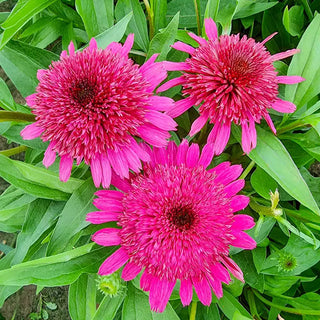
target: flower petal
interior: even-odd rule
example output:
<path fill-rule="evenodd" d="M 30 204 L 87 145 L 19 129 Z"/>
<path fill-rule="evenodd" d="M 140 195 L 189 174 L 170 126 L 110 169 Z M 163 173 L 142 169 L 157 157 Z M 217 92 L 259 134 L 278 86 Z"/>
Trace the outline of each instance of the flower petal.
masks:
<path fill-rule="evenodd" d="M 163 312 L 168 302 L 174 287 L 175 283 L 176 282 L 170 282 L 166 280 L 162 280 L 154 278 L 151 284 L 150 289 L 149 300 L 151 308 L 152 311 L 161 312 Z"/>
<path fill-rule="evenodd" d="M 61 181 L 66 182 L 70 177 L 72 169 L 73 162 L 73 158 L 67 155 L 63 155 L 65 156 L 61 156 L 59 172 L 59 176 Z"/>
<path fill-rule="evenodd" d="M 209 39 L 209 40 L 214 41 L 218 38 L 218 32 L 217 27 L 213 19 L 209 18 L 204 20 L 205 26 L 205 30 L 207 35 Z"/>
<path fill-rule="evenodd" d="M 130 281 L 132 280 L 141 272 L 142 268 L 135 264 L 136 263 L 130 262 L 126 264 L 122 271 L 122 275 L 121 276 L 124 281 Z"/>
<path fill-rule="evenodd" d="M 239 214 L 234 216 L 234 221 L 232 225 L 232 229 L 241 230 L 245 230 L 253 228 L 255 225 L 255 223 L 253 217 L 247 215 Z"/>
<path fill-rule="evenodd" d="M 281 99 L 277 99 L 272 105 L 271 107 L 275 110 L 281 113 L 292 113 L 296 110 L 296 106 L 291 102 L 282 100 Z"/>
<path fill-rule="evenodd" d="M 185 83 L 185 81 L 184 77 L 180 76 L 182 77 L 175 78 L 170 80 L 166 82 L 158 88 L 156 92 L 158 93 L 163 92 L 175 86 L 181 85 Z"/>
<path fill-rule="evenodd" d="M 180 288 L 180 292 L 179 290 L 181 301 L 183 306 L 186 306 L 190 304 L 192 300 L 193 292 L 192 284 L 190 280 L 186 279 L 188 280 L 181 280 Z"/>
<path fill-rule="evenodd" d="M 107 275 L 111 274 L 116 271 L 121 267 L 127 262 L 129 258 L 127 253 L 126 252 L 123 248 L 120 248 L 105 260 L 100 267 L 98 271 L 99 275 Z"/>
<path fill-rule="evenodd" d="M 182 114 L 194 105 L 196 101 L 195 99 L 187 98 L 185 99 L 180 100 L 176 102 L 175 102 L 174 106 L 170 111 L 166 112 L 167 114 L 173 118 L 174 118 L 181 115 Z"/>
<path fill-rule="evenodd" d="M 292 50 L 287 50 L 287 51 L 275 54 L 271 56 L 271 61 L 275 61 L 284 59 L 293 55 L 300 52 L 300 50 L 298 49 L 290 49 Z"/>
<path fill-rule="evenodd" d="M 34 139 L 38 137 L 43 133 L 44 129 L 40 127 L 39 127 L 37 122 L 36 122 L 27 126 L 21 131 L 21 135 L 24 140 L 29 140 Z"/>
<path fill-rule="evenodd" d="M 202 115 L 201 115 L 194 121 L 191 127 L 189 134 L 189 136 L 192 136 L 199 132 L 203 127 L 206 123 L 209 117 L 209 115 L 210 114 L 206 113 Z"/>
<path fill-rule="evenodd" d="M 298 76 L 277 76 L 277 79 L 278 83 L 287 84 L 292 84 L 299 83 L 304 81 L 306 80 L 302 77 Z"/>
<path fill-rule="evenodd" d="M 201 281 L 195 280 L 192 281 L 196 292 L 198 297 L 202 304 L 208 306 L 210 305 L 212 300 L 212 296 L 211 289 L 207 280 L 208 279 L 203 278 Z"/>
<path fill-rule="evenodd" d="M 209 143 L 207 143 L 203 148 L 201 154 L 198 164 L 204 166 L 202 167 L 207 168 L 210 164 L 213 158 L 214 154 L 214 145 Z"/>
<path fill-rule="evenodd" d="M 199 150 L 199 145 L 194 143 L 192 143 L 187 152 L 186 157 L 186 165 L 190 168 L 194 167 L 197 165 L 199 158 L 200 151 Z"/>
<path fill-rule="evenodd" d="M 106 228 L 102 229 L 93 234 L 92 238 L 92 242 L 93 241 L 98 244 L 104 246 L 111 246 L 118 245 L 121 243 L 121 239 L 119 235 L 119 233 L 120 229 L 112 228 Z"/>
<path fill-rule="evenodd" d="M 244 282 L 243 274 L 242 271 L 238 265 L 230 258 L 226 256 L 224 256 L 222 260 L 222 262 L 225 266 L 232 274 L 235 277 L 241 281 Z"/>
<path fill-rule="evenodd" d="M 47 148 L 44 154 L 43 163 L 43 165 L 47 168 L 52 165 L 55 161 L 56 157 L 56 153 L 53 149 L 55 145 L 56 144 L 52 141 Z"/>
<path fill-rule="evenodd" d="M 250 201 L 250 198 L 244 195 L 237 195 L 233 197 L 230 203 L 230 207 L 232 208 L 233 212 L 241 211 L 241 210 L 245 209 L 248 205 Z"/>
<path fill-rule="evenodd" d="M 255 248 L 256 248 L 256 241 L 253 239 L 246 233 L 245 232 L 233 229 L 232 232 L 232 233 L 235 237 L 236 238 L 232 240 L 231 243 L 232 246 L 244 249 L 251 250 Z"/>
<path fill-rule="evenodd" d="M 96 212 L 91 212 L 87 214 L 86 219 L 86 221 L 88 221 L 94 224 L 100 224 L 113 221 L 118 221 L 118 217 L 119 213 L 115 212 L 105 211 L 94 211 Z"/>
<path fill-rule="evenodd" d="M 171 47 L 177 50 L 185 52 L 190 54 L 191 56 L 194 52 L 195 50 L 196 49 L 191 46 L 182 42 L 178 41 L 179 42 L 174 43 Z"/>

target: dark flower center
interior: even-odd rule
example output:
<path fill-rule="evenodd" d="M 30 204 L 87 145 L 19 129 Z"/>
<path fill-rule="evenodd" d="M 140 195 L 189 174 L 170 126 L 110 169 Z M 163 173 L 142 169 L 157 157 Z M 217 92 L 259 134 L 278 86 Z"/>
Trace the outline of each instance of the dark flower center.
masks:
<path fill-rule="evenodd" d="M 92 102 L 96 94 L 95 86 L 86 79 L 81 79 L 81 80 L 72 84 L 71 83 L 70 92 L 71 97 L 77 104 L 78 102 L 81 106 L 85 106 Z"/>
<path fill-rule="evenodd" d="M 194 214 L 191 207 L 189 206 L 181 206 L 183 205 L 172 208 L 168 211 L 167 216 L 170 222 L 179 229 L 182 230 L 189 230 L 191 227 L 195 219 L 194 218 Z"/>

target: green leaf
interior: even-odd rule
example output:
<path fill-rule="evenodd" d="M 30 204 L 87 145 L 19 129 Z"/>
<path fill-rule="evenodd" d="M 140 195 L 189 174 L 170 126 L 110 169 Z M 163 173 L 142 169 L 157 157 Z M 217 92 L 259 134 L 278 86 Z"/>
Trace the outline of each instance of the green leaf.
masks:
<path fill-rule="evenodd" d="M 304 179 L 308 185 L 310 190 L 312 193 L 314 198 L 318 204 L 319 206 L 320 204 L 320 177 L 313 177 L 310 173 L 306 168 L 301 168 L 300 171 Z"/>
<path fill-rule="evenodd" d="M 259 274 L 258 273 L 255 267 L 253 260 L 252 255 L 250 251 L 243 251 L 231 257 L 238 264 L 244 275 L 245 280 L 251 287 L 255 288 L 261 292 L 263 292 L 264 288 L 264 279 L 263 275 Z"/>
<path fill-rule="evenodd" d="M 238 311 L 242 316 L 251 317 L 247 310 L 240 304 L 236 298 L 232 296 L 229 292 L 225 291 L 223 297 L 218 300 L 218 305 L 219 307 L 228 319 L 233 320 L 234 314 Z"/>
<path fill-rule="evenodd" d="M 287 301 L 287 303 L 296 308 L 301 309 L 311 309 L 319 311 L 320 305 L 320 295 L 316 293 L 312 292 L 307 292 L 309 293 L 304 294 L 299 297 L 294 298 L 290 297 L 286 297 Z"/>
<path fill-rule="evenodd" d="M 229 34 L 231 30 L 231 23 L 234 15 L 236 11 L 238 0 L 220 0 L 219 8 L 218 13 L 216 20 L 216 22 L 220 23 L 222 27 L 222 33 L 225 34 Z"/>
<path fill-rule="evenodd" d="M 125 290 L 123 292 L 114 297 L 105 296 L 100 304 L 98 309 L 96 311 L 92 320 L 111 319 L 115 319 L 115 316 L 122 303 L 124 299 L 125 294 Z"/>
<path fill-rule="evenodd" d="M 287 5 L 286 7 L 283 14 L 283 24 L 288 32 L 293 36 L 299 36 L 303 27 L 304 23 L 304 9 L 302 6 L 296 5 L 292 7 L 289 10 Z"/>
<path fill-rule="evenodd" d="M 152 40 L 151 39 L 149 50 L 147 54 L 147 59 L 151 57 L 152 55 L 156 53 L 160 53 L 159 58 L 158 56 L 157 61 L 160 61 L 165 60 L 167 55 L 171 48 L 170 46 L 174 43 L 176 36 L 178 28 L 179 22 L 179 11 L 173 18 L 165 29 L 161 30 L 158 34 L 156 34 Z"/>
<path fill-rule="evenodd" d="M 251 184 L 253 188 L 259 195 L 268 200 L 270 199 L 270 191 L 274 192 L 277 188 L 278 186 L 277 182 L 273 179 L 263 170 L 259 167 L 258 166 L 251 176 L 250 179 Z"/>
<path fill-rule="evenodd" d="M 307 28 L 300 41 L 297 48 L 300 49 L 300 53 L 294 55 L 288 69 L 288 75 L 299 75 L 306 79 L 303 83 L 287 86 L 286 87 L 285 96 L 286 100 L 292 101 L 296 105 L 298 109 L 300 108 L 314 97 L 320 92 L 320 77 L 318 76 L 320 71 L 320 62 L 319 58 L 320 46 L 320 15 L 318 14 Z"/>
<path fill-rule="evenodd" d="M 300 277 L 296 276 L 280 276 L 264 275 L 265 283 L 265 291 L 276 295 L 277 294 L 281 294 L 287 291 L 288 290 L 296 283 L 300 280 Z"/>
<path fill-rule="evenodd" d="M 211 305 L 209 307 L 205 306 L 200 303 L 198 303 L 197 306 L 196 319 L 201 320 L 221 320 L 221 318 L 218 307 L 216 303 L 211 303 Z"/>
<path fill-rule="evenodd" d="M 31 166 L 25 163 L 10 159 L 0 154 L 0 176 L 7 181 L 16 187 L 21 189 L 28 193 L 37 197 L 48 199 L 57 200 L 66 200 L 69 198 L 70 194 L 57 189 L 53 189 L 45 185 L 47 184 L 41 184 L 29 179 L 25 175 L 28 170 L 25 170 L 26 167 Z M 54 179 L 50 179 L 52 180 L 48 183 L 53 183 Z M 57 185 L 63 182 L 58 182 L 54 185 Z M 51 176 L 51 174 L 48 175 Z"/>
<path fill-rule="evenodd" d="M 248 317 L 243 315 L 238 311 L 240 310 L 236 310 L 233 316 L 232 320 L 252 320 L 252 317 Z"/>
<path fill-rule="evenodd" d="M 204 17 L 207 18 L 211 18 L 215 21 L 217 17 L 219 6 L 220 0 L 208 0 L 205 11 Z"/>
<path fill-rule="evenodd" d="M 243 0 L 238 0 L 238 3 L 233 19 L 238 19 L 248 17 L 263 11 L 265 11 L 276 5 L 278 1 L 271 2 L 265 1 L 266 2 L 261 1 Z"/>
<path fill-rule="evenodd" d="M 130 12 L 115 25 L 95 37 L 96 40 L 99 48 L 105 49 L 111 42 L 119 42 L 122 38 L 125 33 L 127 26 L 131 19 L 133 15 L 132 12 Z"/>
<path fill-rule="evenodd" d="M 9 269 L 1 270 L 0 273 L 0 285 L 16 286 L 20 286 L 32 284 L 47 286 L 59 286 L 71 284 L 83 273 L 96 273 L 101 263 L 112 253 L 114 249 L 104 247 L 96 249 L 92 249 L 95 243 L 91 243 L 54 256 L 46 257 L 22 263 L 14 266 Z"/>
<path fill-rule="evenodd" d="M 38 138 L 31 140 L 24 140 L 21 136 L 20 134 L 21 130 L 25 128 L 26 124 L 24 124 L 13 122 L 7 122 L 5 123 L 1 123 L 0 126 L 0 133 L 1 135 L 9 140 L 19 144 L 28 146 L 34 149 L 45 151 L 46 150 L 48 146 L 48 142 L 44 142 L 39 138 Z"/>
<path fill-rule="evenodd" d="M 57 0 L 19 0 L 18 2 L 5 22 L 1 26 L 4 30 L 0 44 L 0 49 L 2 49 L 9 40 L 14 36 L 16 32 L 22 28 L 24 24 L 37 14 L 55 2 Z"/>
<path fill-rule="evenodd" d="M 272 253 L 265 261 L 262 268 L 261 273 L 272 275 L 280 275 L 287 276 L 298 275 L 302 272 L 310 268 L 320 260 L 320 250 L 315 250 L 313 245 L 305 241 L 296 235 L 292 233 L 288 242 L 284 248 L 279 251 Z M 279 259 L 282 254 L 288 254 L 293 257 L 296 261 L 296 266 L 290 270 L 285 270 L 279 266 Z"/>
<path fill-rule="evenodd" d="M 147 52 L 149 43 L 148 31 L 146 17 L 139 1 L 137 0 L 118 0 L 115 10 L 115 14 L 117 19 L 118 20 L 122 18 L 131 12 L 134 14 L 128 25 L 127 30 L 125 34 L 134 33 L 135 39 L 135 43 L 145 52 Z"/>
<path fill-rule="evenodd" d="M 76 0 L 75 3 L 77 11 L 81 17 L 83 21 L 89 38 L 91 38 L 103 32 L 107 29 L 113 26 L 113 16 L 114 0 Z"/>
<path fill-rule="evenodd" d="M 150 2 L 150 6 L 152 11 L 154 15 L 154 28 L 155 34 L 161 29 L 165 27 L 166 27 L 167 23 L 166 22 L 167 2 L 167 0 L 151 0 Z"/>
<path fill-rule="evenodd" d="M 50 63 L 54 60 L 58 60 L 59 57 L 53 53 L 39 48 L 33 47 L 24 43 L 12 41 L 4 48 L 0 51 L 0 64 L 3 69 L 19 91 L 25 97 L 33 93 L 38 83 L 37 77 L 36 77 L 38 69 L 47 68 Z"/>
<path fill-rule="evenodd" d="M 166 14 L 167 21 L 170 21 L 179 11 L 180 15 L 179 26 L 181 28 L 196 28 L 197 26 L 197 21 L 195 12 L 194 1 L 192 0 L 173 0 L 169 2 L 168 1 L 167 10 L 167 16 Z M 202 18 L 206 8 L 207 0 L 200 0 L 200 11 Z"/>
<path fill-rule="evenodd" d="M 56 19 L 52 21 L 46 24 L 47 25 L 36 33 L 34 35 L 30 43 L 30 45 L 35 46 L 39 48 L 44 48 L 55 41 L 61 36 L 62 36 L 64 30 L 66 29 L 67 25 L 64 21 Z"/>
<path fill-rule="evenodd" d="M 292 46 L 290 42 L 290 36 L 283 26 L 282 19 L 282 14 L 284 5 L 280 2 L 275 6 L 271 8 L 263 13 L 262 26 L 262 37 L 265 38 L 272 34 L 272 33 L 277 32 L 277 35 L 267 42 L 266 46 L 271 53 L 278 53 L 286 50 Z"/>
<path fill-rule="evenodd" d="M 95 211 L 97 209 L 93 206 L 92 202 L 96 189 L 93 183 L 91 178 L 84 183 L 75 191 L 67 202 L 61 214 L 53 233 L 49 243 L 47 251 L 47 255 L 51 255 L 56 254 L 62 252 L 67 248 L 71 248 L 74 244 L 71 240 L 76 234 L 89 224 L 89 223 L 85 221 L 86 214 L 91 211 Z"/>
<path fill-rule="evenodd" d="M 303 123 L 306 124 L 310 124 L 317 132 L 320 137 L 320 114 L 318 113 L 316 114 L 314 114 L 307 116 L 300 120 L 302 124 Z M 318 104 L 320 108 L 320 100 Z"/>
<path fill-rule="evenodd" d="M 122 320 L 179 320 L 179 318 L 171 306 L 169 301 L 164 312 L 160 313 L 152 312 L 149 305 L 148 296 L 141 291 L 137 289 L 129 282 L 128 285 L 128 292 L 124 302 L 122 313 Z"/>
<path fill-rule="evenodd" d="M 38 184 L 43 185 L 50 188 L 62 191 L 66 193 L 72 193 L 82 185 L 84 181 L 79 179 L 73 178 L 69 178 L 67 182 L 62 182 L 59 177 L 59 174 L 51 171 L 47 169 L 34 166 L 30 164 L 24 162 L 11 160 L 14 162 L 13 164 L 25 178 L 29 180 Z"/>
<path fill-rule="evenodd" d="M 268 175 L 264 170 L 259 167 L 257 167 L 251 176 L 250 179 L 251 184 L 253 188 L 259 195 L 268 200 L 270 200 L 270 191 L 274 192 L 277 188 L 278 189 L 280 196 L 280 200 L 283 201 L 292 200 L 293 198 L 284 191 L 273 178 Z"/>
<path fill-rule="evenodd" d="M 320 161 L 320 137 L 317 131 L 313 129 L 311 129 L 303 133 L 293 133 L 283 134 L 281 137 L 284 139 L 288 139 L 295 142 L 296 143 L 314 158 Z"/>
<path fill-rule="evenodd" d="M 92 320 L 93 317 L 96 311 L 96 284 L 94 275 L 86 274 L 82 274 L 75 282 L 70 285 L 69 290 L 68 302 L 70 317 L 71 315 L 72 320 Z"/>
<path fill-rule="evenodd" d="M 60 213 L 64 205 L 64 202 L 54 202 L 42 199 L 38 199 L 30 204 L 27 213 L 26 218 L 21 231 L 18 235 L 16 243 L 16 252 L 11 264 L 16 264 L 22 262 L 27 254 L 29 249 L 41 236 L 45 231 L 51 227 Z"/>
<path fill-rule="evenodd" d="M 300 202 L 315 213 L 319 215 L 320 211 L 307 185 L 289 154 L 279 139 L 271 133 L 257 126 L 257 147 L 250 152 L 248 156 L 257 163 L 257 165 L 270 175 L 274 179 L 276 180 L 283 189 Z M 240 140 L 240 129 L 234 125 L 234 132 L 237 139 Z"/>
<path fill-rule="evenodd" d="M 0 107 L 5 110 L 12 111 L 16 111 L 15 103 L 10 91 L 5 82 L 1 77 L 0 80 Z"/>

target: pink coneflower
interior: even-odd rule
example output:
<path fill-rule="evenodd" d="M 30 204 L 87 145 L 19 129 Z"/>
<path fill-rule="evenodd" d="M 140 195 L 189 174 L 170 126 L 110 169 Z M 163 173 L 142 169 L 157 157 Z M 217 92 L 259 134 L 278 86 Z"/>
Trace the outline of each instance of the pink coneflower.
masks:
<path fill-rule="evenodd" d="M 116 43 L 112 43 L 104 50 L 98 49 L 95 39 L 91 39 L 89 47 L 80 52 L 75 52 L 73 44 L 69 45 L 69 56 L 66 51 L 62 52 L 60 61 L 53 62 L 48 70 L 38 70 L 39 84 L 35 93 L 27 98 L 27 102 L 36 116 L 36 122 L 26 127 L 21 133 L 24 139 L 31 139 L 41 136 L 42 141 L 51 141 L 44 155 L 43 163 L 47 168 L 55 161 L 56 153 L 61 157 L 60 164 L 60 178 L 63 182 L 69 179 L 74 158 L 79 163 L 83 160 L 90 165 L 94 182 L 97 187 L 101 184 L 107 188 L 110 184 L 112 169 L 121 177 L 128 177 L 130 169 L 137 172 L 142 168 L 140 160 L 149 161 L 149 156 L 137 143 L 133 136 L 139 137 L 154 146 L 159 147 L 165 146 L 170 135 L 168 130 L 175 130 L 176 124 L 169 115 L 159 112 L 170 110 L 173 102 L 170 98 L 153 95 L 154 90 L 167 75 L 162 63 L 155 63 L 157 55 L 153 56 L 140 67 L 127 57 L 129 52 L 132 47 L 134 38 L 132 33 L 123 45 Z"/>
<path fill-rule="evenodd" d="M 255 241 L 242 230 L 254 227 L 253 217 L 241 214 L 234 215 L 234 212 L 244 209 L 250 200 L 247 196 L 236 194 L 244 187 L 244 180 L 236 180 L 242 172 L 241 166 L 225 162 L 209 170 L 205 170 L 213 158 L 213 145 L 205 145 L 200 156 L 198 144 L 189 145 L 185 139 L 178 147 L 171 141 L 167 148 L 144 149 L 150 154 L 151 162 L 144 165 L 142 173 L 132 175 L 128 180 L 113 179 L 112 183 L 121 191 L 103 190 L 95 193 L 100 197 L 94 200 L 95 206 L 102 211 L 92 212 L 87 215 L 87 221 L 98 224 L 116 220 L 121 228 L 105 228 L 93 234 L 93 241 L 104 246 L 120 245 L 120 248 L 104 261 L 99 270 L 100 275 L 109 275 L 125 265 L 122 271 L 122 278 L 126 281 L 132 280 L 143 270 L 140 283 L 142 289 L 150 292 L 149 298 L 152 311 L 162 312 L 165 308 L 176 282 L 180 280 L 180 295 L 183 306 L 191 303 L 193 286 L 201 302 L 206 305 L 210 305 L 212 297 L 211 288 L 218 298 L 223 296 L 222 283 L 230 283 L 229 271 L 237 278 L 243 281 L 242 271 L 228 255 L 230 245 L 246 249 L 253 249 L 256 245 Z"/>
<path fill-rule="evenodd" d="M 173 108 L 166 113 L 173 117 L 177 117 L 194 105 L 199 107 L 200 116 L 192 125 L 189 135 L 197 134 L 208 120 L 215 125 L 208 137 L 208 143 L 214 143 L 215 154 L 220 154 L 224 149 L 230 137 L 231 123 L 233 122 L 242 126 L 242 145 L 244 152 L 249 153 L 256 145 L 256 135 L 255 122 L 260 123 L 261 118 L 264 118 L 275 134 L 276 130 L 267 110 L 271 108 L 279 112 L 290 113 L 294 112 L 296 108 L 293 103 L 278 98 L 278 83 L 293 84 L 305 80 L 298 76 L 278 76 L 272 62 L 292 56 L 300 50 L 295 49 L 273 55 L 269 53 L 264 45 L 274 34 L 270 36 L 260 43 L 251 38 L 244 36 L 241 39 L 239 35 L 223 35 L 218 38 L 217 27 L 212 19 L 205 19 L 205 28 L 209 41 L 192 33 L 188 33 L 199 45 L 198 49 L 181 42 L 177 42 L 173 45 L 175 49 L 189 53 L 191 57 L 184 62 L 177 63 L 173 62 L 166 62 L 166 68 L 170 71 L 182 71 L 182 76 L 171 80 L 159 87 L 158 93 L 177 85 L 182 85 L 184 94 L 188 98 L 178 101 Z"/>

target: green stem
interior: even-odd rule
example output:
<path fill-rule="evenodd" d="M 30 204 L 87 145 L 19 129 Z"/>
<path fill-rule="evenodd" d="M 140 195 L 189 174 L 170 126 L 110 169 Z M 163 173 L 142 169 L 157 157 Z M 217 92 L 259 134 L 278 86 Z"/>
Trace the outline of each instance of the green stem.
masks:
<path fill-rule="evenodd" d="M 147 55 L 145 52 L 137 50 L 130 50 L 131 55 L 132 54 L 141 56 L 146 57 Z"/>
<path fill-rule="evenodd" d="M 290 131 L 297 128 L 302 127 L 306 124 L 305 123 L 301 123 L 298 119 L 298 121 L 293 122 L 285 126 L 281 127 L 277 129 L 277 134 L 279 135 L 288 131 Z"/>
<path fill-rule="evenodd" d="M 0 154 L 8 157 L 18 154 L 27 150 L 29 148 L 26 146 L 19 146 L 17 147 L 1 151 L 0 150 Z"/>
<path fill-rule="evenodd" d="M 240 176 L 239 179 L 245 179 L 245 178 L 250 172 L 255 165 L 255 161 L 252 160 L 247 167 Z"/>
<path fill-rule="evenodd" d="M 196 318 L 197 302 L 198 301 L 192 301 L 190 315 L 189 320 L 195 320 Z"/>
<path fill-rule="evenodd" d="M 154 16 L 153 9 L 152 11 L 148 0 L 143 0 L 144 4 L 145 4 L 146 10 L 148 14 L 149 26 L 149 31 L 150 41 L 153 38 L 154 34 Z"/>
<path fill-rule="evenodd" d="M 320 310 L 301 309 L 291 308 L 278 305 L 268 300 L 261 295 L 254 289 L 252 289 L 253 292 L 257 297 L 260 300 L 264 303 L 272 307 L 279 309 L 279 310 L 293 314 L 304 315 L 320 315 Z"/>
<path fill-rule="evenodd" d="M 301 2 L 309 19 L 311 21 L 313 18 L 313 14 L 308 2 L 308 0 L 301 0 Z"/>
<path fill-rule="evenodd" d="M 0 114 L 0 122 L 10 121 L 25 122 L 35 122 L 35 117 L 33 114 L 29 114 L 18 112 L 6 111 L 2 111 L 1 109 Z"/>
<path fill-rule="evenodd" d="M 194 0 L 194 4 L 196 16 L 197 22 L 197 31 L 199 36 L 201 36 L 201 22 L 200 18 L 201 20 L 200 11 L 200 4 L 199 0 Z"/>
<path fill-rule="evenodd" d="M 255 319 L 261 320 L 261 319 L 259 315 L 257 310 L 254 296 L 251 290 L 248 290 L 247 293 L 248 297 L 248 301 L 250 310 L 250 312 L 254 318 Z"/>

